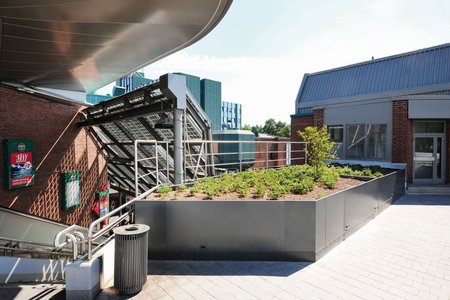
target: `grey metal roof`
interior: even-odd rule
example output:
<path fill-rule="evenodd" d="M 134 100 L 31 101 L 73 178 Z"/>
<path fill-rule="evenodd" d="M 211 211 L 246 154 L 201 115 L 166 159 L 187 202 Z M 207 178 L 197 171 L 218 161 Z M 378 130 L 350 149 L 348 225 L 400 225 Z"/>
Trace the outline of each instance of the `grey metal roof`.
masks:
<path fill-rule="evenodd" d="M 445 84 L 450 84 L 450 43 L 433 47 L 364 62 L 311 74 L 305 74 L 296 100 L 297 107 L 307 107 L 327 100 L 347 98 L 357 96 L 379 95 L 397 91 L 406 91 L 416 88 L 435 87 Z"/>
<path fill-rule="evenodd" d="M 142 67 L 160 59 L 199 40 L 215 27 L 227 11 L 233 0 L 89 0 L 72 1 L 68 0 L 0 0 L 0 81 L 14 84 L 74 91 L 90 92 Z"/>

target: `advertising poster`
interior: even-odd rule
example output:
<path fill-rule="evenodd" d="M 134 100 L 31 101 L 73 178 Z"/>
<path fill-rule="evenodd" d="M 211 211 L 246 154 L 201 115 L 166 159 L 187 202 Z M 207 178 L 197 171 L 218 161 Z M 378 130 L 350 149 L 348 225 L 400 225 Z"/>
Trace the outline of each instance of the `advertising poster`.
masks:
<path fill-rule="evenodd" d="M 109 189 L 108 189 L 106 184 L 102 186 L 102 188 L 96 194 L 96 199 L 93 204 L 92 206 L 92 210 L 98 217 L 102 217 L 109 213 Z M 105 225 L 109 222 L 105 219 L 102 224 Z"/>
<path fill-rule="evenodd" d="M 4 177 L 5 175 L 5 188 L 9 190 L 31 186 L 34 182 L 34 163 L 33 159 L 34 153 L 33 141 L 27 140 L 9 139 L 11 140 L 4 140 L 3 145 L 5 168 Z"/>
<path fill-rule="evenodd" d="M 62 205 L 64 211 L 80 205 L 80 197 L 81 193 L 80 186 L 81 175 L 80 171 L 74 171 L 62 174 L 63 187 L 63 201 Z"/>

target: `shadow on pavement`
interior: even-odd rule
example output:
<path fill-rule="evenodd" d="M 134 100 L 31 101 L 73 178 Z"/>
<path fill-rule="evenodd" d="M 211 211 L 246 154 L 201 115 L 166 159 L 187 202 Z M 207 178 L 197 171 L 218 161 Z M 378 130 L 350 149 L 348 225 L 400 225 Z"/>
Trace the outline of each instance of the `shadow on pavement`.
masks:
<path fill-rule="evenodd" d="M 450 205 L 450 195 L 404 195 L 393 203 L 391 204 L 394 205 L 431 205 L 446 206 Z"/>
<path fill-rule="evenodd" d="M 310 262 L 282 262 L 278 261 L 274 262 L 250 261 L 148 261 L 148 275 L 177 275 L 230 276 L 269 276 L 286 277 L 295 273 L 311 264 Z"/>

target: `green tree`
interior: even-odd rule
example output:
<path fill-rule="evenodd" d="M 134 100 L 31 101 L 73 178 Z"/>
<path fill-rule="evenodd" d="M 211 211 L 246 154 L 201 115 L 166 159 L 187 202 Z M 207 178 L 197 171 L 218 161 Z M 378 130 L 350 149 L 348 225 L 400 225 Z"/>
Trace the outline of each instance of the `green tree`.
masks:
<path fill-rule="evenodd" d="M 302 131 L 298 131 L 299 136 L 303 139 L 303 141 L 308 143 L 305 151 L 307 155 L 308 160 L 308 164 L 314 169 L 315 176 L 320 177 L 324 169 L 327 165 L 327 160 L 334 158 L 333 151 L 334 147 L 334 143 L 330 141 L 330 135 L 328 131 L 326 125 L 320 128 L 309 126 Z"/>
<path fill-rule="evenodd" d="M 251 125 L 247 124 L 244 124 L 243 128 L 242 126 L 242 130 L 246 130 L 251 131 L 252 129 Z"/>
<path fill-rule="evenodd" d="M 291 132 L 290 134 L 291 130 L 290 125 L 285 125 L 278 131 L 277 135 L 281 137 L 285 137 L 290 138 Z"/>
<path fill-rule="evenodd" d="M 277 129 L 277 124 L 273 118 L 269 118 L 271 119 L 266 120 L 265 124 L 262 129 L 262 133 L 265 133 L 271 135 L 276 135 Z"/>

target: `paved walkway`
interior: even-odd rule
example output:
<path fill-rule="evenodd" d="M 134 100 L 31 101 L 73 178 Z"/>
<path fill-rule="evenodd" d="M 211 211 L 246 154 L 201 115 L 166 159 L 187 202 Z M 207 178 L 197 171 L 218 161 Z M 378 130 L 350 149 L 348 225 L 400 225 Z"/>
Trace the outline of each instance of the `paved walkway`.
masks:
<path fill-rule="evenodd" d="M 96 298 L 100 300 L 114 299 L 285 299 L 450 299 L 450 196 L 405 196 L 352 236 L 331 251 L 316 263 L 264 262 L 231 262 L 153 261 L 149 262 L 149 274 L 147 283 L 139 294 L 130 297 L 118 296 L 117 291 L 112 288 L 105 290 Z M 0 299 L 65 299 L 64 284 L 32 284 L 0 287 Z"/>
<path fill-rule="evenodd" d="M 150 261 L 148 281 L 143 290 L 131 299 L 337 299 L 450 299 L 450 196 L 405 196 L 352 236 L 335 248 L 316 263 L 260 262 L 224 262 Z M 115 289 L 107 289 L 96 299 L 127 299 L 131 297 L 117 296 Z"/>

